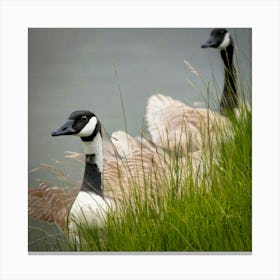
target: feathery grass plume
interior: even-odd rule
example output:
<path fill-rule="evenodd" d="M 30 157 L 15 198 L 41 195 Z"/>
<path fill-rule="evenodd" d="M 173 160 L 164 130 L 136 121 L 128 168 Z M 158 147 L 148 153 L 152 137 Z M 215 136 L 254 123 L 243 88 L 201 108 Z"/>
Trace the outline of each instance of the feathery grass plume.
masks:
<path fill-rule="evenodd" d="M 184 60 L 184 64 L 188 67 L 189 71 L 194 74 L 194 75 L 200 79 L 201 79 L 201 78 L 198 72 L 190 62 L 186 60 Z"/>

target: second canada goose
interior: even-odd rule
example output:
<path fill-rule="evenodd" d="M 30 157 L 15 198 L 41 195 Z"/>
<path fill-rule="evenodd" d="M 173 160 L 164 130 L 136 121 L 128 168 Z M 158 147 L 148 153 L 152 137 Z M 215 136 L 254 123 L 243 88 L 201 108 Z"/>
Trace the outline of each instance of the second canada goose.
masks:
<path fill-rule="evenodd" d="M 211 31 L 210 37 L 207 42 L 201 45 L 202 48 L 216 48 L 220 50 L 221 57 L 223 61 L 224 67 L 224 86 L 222 96 L 220 102 L 220 113 L 225 115 L 227 111 L 233 111 L 233 109 L 237 108 L 238 104 L 238 99 L 236 77 L 236 71 L 233 63 L 234 43 L 232 38 L 229 32 L 225 29 L 221 28 L 218 28 Z"/>
<path fill-rule="evenodd" d="M 148 131 L 150 132 L 153 142 L 157 145 L 170 150 L 174 150 L 174 148 L 179 146 L 184 151 L 191 152 L 199 150 L 202 148 L 206 131 L 214 136 L 214 131 L 218 129 L 224 128 L 230 124 L 225 116 L 234 112 L 239 105 L 236 80 L 236 71 L 233 62 L 234 42 L 229 32 L 226 29 L 220 28 L 212 30 L 209 40 L 200 47 L 205 48 L 215 48 L 220 50 L 221 55 L 224 65 L 224 86 L 222 96 L 220 102 L 220 114 L 213 111 L 201 108 L 195 108 L 188 106 L 183 103 L 168 96 L 157 94 L 150 97 L 147 104 L 145 117 Z"/>

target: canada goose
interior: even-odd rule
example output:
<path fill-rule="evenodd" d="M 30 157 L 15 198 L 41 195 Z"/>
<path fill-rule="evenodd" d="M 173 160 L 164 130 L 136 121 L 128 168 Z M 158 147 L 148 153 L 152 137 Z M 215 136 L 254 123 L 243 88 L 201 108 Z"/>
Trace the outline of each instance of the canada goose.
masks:
<path fill-rule="evenodd" d="M 173 150 L 179 147 L 185 152 L 193 152 L 201 149 L 205 140 L 205 136 L 211 134 L 214 139 L 215 131 L 230 126 L 226 116 L 235 110 L 239 104 L 238 99 L 236 80 L 236 71 L 233 62 L 234 43 L 230 34 L 226 29 L 218 28 L 211 31 L 209 40 L 200 47 L 205 48 L 216 48 L 220 50 L 221 55 L 224 65 L 224 86 L 222 96 L 220 102 L 220 114 L 213 111 L 201 108 L 193 108 L 183 103 L 168 96 L 157 94 L 150 97 L 147 104 L 145 117 L 148 131 L 150 132 L 153 142 L 157 145 L 169 150 Z"/>
<path fill-rule="evenodd" d="M 233 111 L 238 105 L 237 83 L 236 80 L 236 71 L 233 63 L 234 43 L 232 38 L 230 34 L 227 30 L 222 28 L 212 30 L 210 37 L 207 42 L 201 45 L 202 48 L 215 48 L 219 49 L 224 65 L 224 86 L 222 96 L 220 102 L 220 114 L 225 115 L 229 111 Z"/>
<path fill-rule="evenodd" d="M 102 180 L 103 164 L 103 151 L 101 125 L 96 116 L 91 111 L 75 111 L 69 117 L 66 123 L 52 133 L 52 136 L 71 135 L 79 136 L 82 142 L 85 156 L 85 167 L 83 179 L 80 189 L 72 189 L 74 190 L 55 188 L 51 188 L 42 183 L 39 189 L 29 190 L 29 217 L 52 222 L 59 224 L 63 230 L 71 232 L 75 231 L 75 224 L 83 222 L 100 227 L 104 226 L 104 214 L 114 205 L 113 200 L 104 197 Z"/>
<path fill-rule="evenodd" d="M 85 164 L 84 177 L 80 188 L 70 189 L 66 189 L 50 187 L 43 183 L 41 184 L 39 189 L 29 189 L 29 218 L 37 219 L 57 223 L 67 234 L 75 232 L 77 223 L 85 223 L 102 228 L 105 224 L 106 218 L 106 214 L 110 209 L 114 210 L 125 195 L 129 194 L 132 190 L 131 186 L 134 182 L 138 185 L 145 185 L 145 182 L 149 182 L 148 187 L 152 186 L 150 191 L 157 190 L 160 185 L 159 175 L 164 173 L 164 165 L 163 154 L 154 150 L 148 142 L 142 142 L 121 131 L 116 132 L 112 134 L 112 140 L 119 151 L 119 156 L 114 155 L 109 149 L 105 150 L 107 154 L 104 156 L 101 126 L 100 122 L 92 112 L 88 111 L 75 111 L 69 117 L 66 123 L 52 133 L 52 136 L 72 135 L 80 137 L 83 147 L 85 155 L 70 153 L 68 156 L 86 163 Z M 139 190 L 140 195 L 145 191 L 143 188 Z"/>

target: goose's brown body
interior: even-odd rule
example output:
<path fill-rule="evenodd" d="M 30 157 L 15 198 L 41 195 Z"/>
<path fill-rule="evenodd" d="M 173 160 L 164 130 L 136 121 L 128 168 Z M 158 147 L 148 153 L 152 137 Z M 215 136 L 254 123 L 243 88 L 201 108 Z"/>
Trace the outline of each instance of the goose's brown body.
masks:
<path fill-rule="evenodd" d="M 227 118 L 223 117 L 219 113 L 209 110 L 201 108 L 193 108 L 181 102 L 170 97 L 159 94 L 155 94 L 149 98 L 145 116 L 148 129 L 151 135 L 153 142 L 158 146 L 168 150 L 179 150 L 183 153 L 201 151 L 205 145 L 206 141 L 211 137 L 212 144 L 216 142 L 215 136 L 218 136 L 217 132 L 221 129 L 229 125 Z"/>

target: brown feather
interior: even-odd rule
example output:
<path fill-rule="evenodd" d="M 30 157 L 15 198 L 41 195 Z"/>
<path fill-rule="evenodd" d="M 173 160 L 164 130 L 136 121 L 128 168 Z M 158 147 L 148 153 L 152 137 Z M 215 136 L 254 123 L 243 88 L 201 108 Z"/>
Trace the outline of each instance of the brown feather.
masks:
<path fill-rule="evenodd" d="M 186 105 L 181 102 L 170 97 L 159 94 L 155 94 L 149 98 L 145 116 L 147 124 L 147 128 L 150 133 L 155 144 L 163 148 L 171 151 L 181 147 L 182 152 L 192 152 L 201 150 L 209 137 L 208 135 L 211 135 L 211 139 L 215 142 L 216 131 L 223 128 L 229 124 L 226 118 L 213 111 L 201 108 L 193 108 Z"/>
<path fill-rule="evenodd" d="M 61 226 L 62 229 L 65 229 L 68 214 L 71 207 L 77 195 L 79 190 L 78 188 L 68 189 L 64 188 L 50 187 L 45 183 L 41 183 L 38 189 L 28 189 L 28 213 L 29 217 L 33 219 L 46 221 L 50 222 L 54 222 Z"/>

